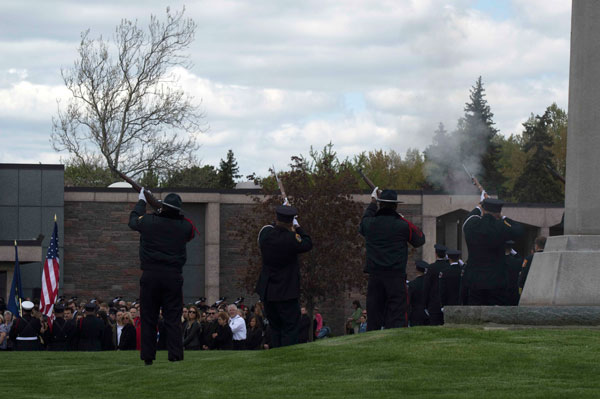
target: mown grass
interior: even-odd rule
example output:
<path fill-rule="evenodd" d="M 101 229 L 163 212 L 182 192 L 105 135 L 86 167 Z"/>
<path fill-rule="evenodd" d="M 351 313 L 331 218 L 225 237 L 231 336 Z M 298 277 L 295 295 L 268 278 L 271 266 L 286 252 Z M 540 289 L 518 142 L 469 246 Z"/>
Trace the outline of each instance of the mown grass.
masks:
<path fill-rule="evenodd" d="M 160 352 L 153 366 L 145 367 L 137 352 L 66 353 L 46 352 L 0 353 L 0 393 L 5 398 L 167 398 L 369 398 L 596 398 L 600 397 L 600 330 L 495 330 L 444 328 L 437 327 L 389 330 L 324 340 L 314 343 L 268 351 L 244 352 L 213 351 L 209 352 L 186 352 L 184 362 L 168 363 L 166 353 Z"/>

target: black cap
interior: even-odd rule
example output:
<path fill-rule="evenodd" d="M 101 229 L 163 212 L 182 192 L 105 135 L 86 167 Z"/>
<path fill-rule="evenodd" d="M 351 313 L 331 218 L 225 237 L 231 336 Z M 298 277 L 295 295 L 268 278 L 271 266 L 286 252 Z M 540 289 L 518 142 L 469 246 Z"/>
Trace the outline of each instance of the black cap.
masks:
<path fill-rule="evenodd" d="M 482 205 L 483 209 L 490 212 L 496 213 L 500 213 L 504 204 L 502 200 L 490 198 L 487 198 L 483 200 Z"/>
<path fill-rule="evenodd" d="M 244 297 L 238 297 L 234 303 L 235 305 L 239 305 L 240 304 L 244 301 Z"/>
<path fill-rule="evenodd" d="M 68 301 L 69 303 L 76 302 L 78 299 L 78 297 L 76 296 L 72 296 Z"/>
<path fill-rule="evenodd" d="M 199 300 L 199 302 L 206 302 L 206 297 L 200 297 Z"/>
<path fill-rule="evenodd" d="M 56 303 L 53 307 L 54 312 L 57 313 L 63 313 L 65 308 L 63 304 L 59 303 Z"/>
<path fill-rule="evenodd" d="M 288 206 L 280 205 L 276 207 L 277 220 L 286 223 L 292 223 L 294 218 L 298 213 L 297 209 L 292 206 Z"/>
<path fill-rule="evenodd" d="M 87 303 L 86 302 L 85 309 L 87 311 L 95 311 L 96 309 L 96 304 L 91 302 Z"/>
<path fill-rule="evenodd" d="M 377 201 L 381 202 L 396 203 L 403 203 L 397 199 L 397 191 L 387 189 L 382 191 L 382 193 L 378 196 Z"/>
<path fill-rule="evenodd" d="M 435 243 L 434 248 L 437 252 L 445 252 L 447 251 L 447 247 L 441 244 L 436 244 Z"/>
<path fill-rule="evenodd" d="M 505 241 L 505 245 L 506 247 L 510 247 L 514 246 L 515 242 L 512 240 L 507 240 L 509 241 Z"/>
<path fill-rule="evenodd" d="M 181 206 L 182 208 L 182 201 L 181 197 L 177 194 L 173 193 L 169 193 L 162 202 L 162 204 L 167 206 L 172 209 L 176 210 L 180 212 L 182 211 Z"/>
<path fill-rule="evenodd" d="M 463 253 L 459 250 L 455 249 L 448 249 L 447 251 L 447 255 L 450 257 L 457 257 L 461 255 Z"/>
<path fill-rule="evenodd" d="M 415 262 L 415 266 L 417 270 L 424 272 L 429 266 L 430 265 L 426 262 L 422 260 L 416 260 Z"/>

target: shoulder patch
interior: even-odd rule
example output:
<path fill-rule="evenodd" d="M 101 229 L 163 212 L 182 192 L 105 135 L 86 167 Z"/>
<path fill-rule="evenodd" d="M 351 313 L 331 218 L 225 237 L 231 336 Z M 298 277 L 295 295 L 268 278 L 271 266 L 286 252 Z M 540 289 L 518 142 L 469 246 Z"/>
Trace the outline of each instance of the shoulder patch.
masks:
<path fill-rule="evenodd" d="M 302 242 L 302 239 L 300 235 L 299 234 L 295 234 L 295 237 L 298 242 Z"/>

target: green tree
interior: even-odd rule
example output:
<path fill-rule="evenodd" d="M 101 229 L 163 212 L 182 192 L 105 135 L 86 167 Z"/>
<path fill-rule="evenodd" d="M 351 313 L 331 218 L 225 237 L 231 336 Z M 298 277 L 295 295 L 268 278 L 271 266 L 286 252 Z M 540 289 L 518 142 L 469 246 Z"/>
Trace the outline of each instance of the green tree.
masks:
<path fill-rule="evenodd" d="M 551 112 L 547 109 L 545 113 L 541 116 L 538 115 L 528 120 L 524 125 L 523 139 L 524 143 L 523 149 L 527 154 L 527 158 L 524 169 L 521 174 L 515 182 L 514 195 L 519 202 L 552 203 L 563 202 L 564 198 L 563 191 L 560 183 L 553 178 L 547 168 L 548 165 L 552 165 L 553 159 L 553 154 L 551 150 L 553 143 L 553 139 L 549 132 L 549 130 L 552 125 Z"/>
<path fill-rule="evenodd" d="M 517 201 L 514 195 L 515 185 L 517 180 L 520 176 L 525 167 L 527 155 L 523 150 L 523 137 L 520 135 L 512 135 L 507 138 L 506 139 L 499 135 L 496 138 L 499 143 L 501 156 L 499 161 L 501 172 L 505 178 L 503 189 L 504 194 L 503 199 L 509 201 Z"/>
<path fill-rule="evenodd" d="M 115 180 L 110 170 L 102 165 L 102 161 L 98 158 L 88 160 L 88 162 L 83 162 L 76 158 L 65 161 L 64 183 L 66 187 L 106 187 L 115 182 Z"/>
<path fill-rule="evenodd" d="M 235 179 L 242 177 L 239 173 L 239 168 L 235 159 L 233 151 L 230 149 L 227 153 L 225 160 L 221 159 L 218 174 L 219 184 L 220 188 L 235 188 Z"/>
<path fill-rule="evenodd" d="M 388 152 L 381 149 L 359 154 L 354 159 L 352 168 L 355 169 L 361 168 L 366 175 L 376 184 L 381 188 L 387 188 L 401 190 L 415 190 L 422 189 L 425 183 L 424 160 L 423 155 L 416 149 L 408 149 L 403 160 L 399 153 L 392 150 Z M 369 187 L 361 180 L 357 182 L 360 189 L 366 190 Z"/>
<path fill-rule="evenodd" d="M 568 116 L 566 112 L 554 103 L 547 108 L 550 115 L 551 123 L 549 126 L 549 133 L 553 139 L 553 144 L 551 149 L 553 154 L 553 167 L 563 178 L 566 174 L 566 162 L 567 140 L 567 134 Z"/>
<path fill-rule="evenodd" d="M 452 160 L 460 158 L 456 151 L 457 146 L 453 142 L 451 137 L 445 128 L 444 124 L 440 122 L 437 130 L 434 131 L 434 136 L 431 145 L 427 147 L 424 153 L 424 161 L 425 159 L 424 171 L 427 181 L 431 187 L 438 190 L 451 188 L 454 179 L 454 171 L 457 163 Z"/>
<path fill-rule="evenodd" d="M 220 187 L 219 182 L 219 178 L 217 170 L 211 165 L 206 165 L 204 166 L 193 166 L 170 173 L 162 184 L 163 187 L 176 188 L 184 187 L 195 188 L 208 188 L 215 189 Z"/>
<path fill-rule="evenodd" d="M 470 101 L 465 104 L 465 116 L 459 120 L 456 135 L 460 143 L 460 156 L 464 163 L 469 166 L 480 165 L 479 171 L 475 170 L 471 173 L 481 173 L 480 183 L 489 190 L 502 194 L 504 179 L 499 168 L 500 146 L 494 139 L 498 131 L 494 126 L 493 115 L 485 97 L 485 90 L 480 76 L 470 91 Z"/>

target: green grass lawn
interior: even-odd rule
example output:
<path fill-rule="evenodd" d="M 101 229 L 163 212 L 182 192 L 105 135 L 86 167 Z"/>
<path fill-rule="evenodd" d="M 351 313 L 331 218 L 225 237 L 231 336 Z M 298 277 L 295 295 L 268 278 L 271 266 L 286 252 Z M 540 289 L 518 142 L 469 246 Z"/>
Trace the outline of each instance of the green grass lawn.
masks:
<path fill-rule="evenodd" d="M 436 327 L 388 330 L 324 340 L 314 343 L 267 351 L 228 352 L 224 351 L 186 352 L 184 362 L 168 363 L 166 352 L 159 352 L 153 366 L 145 367 L 137 352 L 63 353 L 54 352 L 0 353 L 0 396 L 13 399 L 34 398 L 165 398 L 321 398 L 396 398 L 400 397 L 441 398 L 600 398 L 600 330 L 552 330 L 548 329 L 494 330 L 447 328 Z"/>

